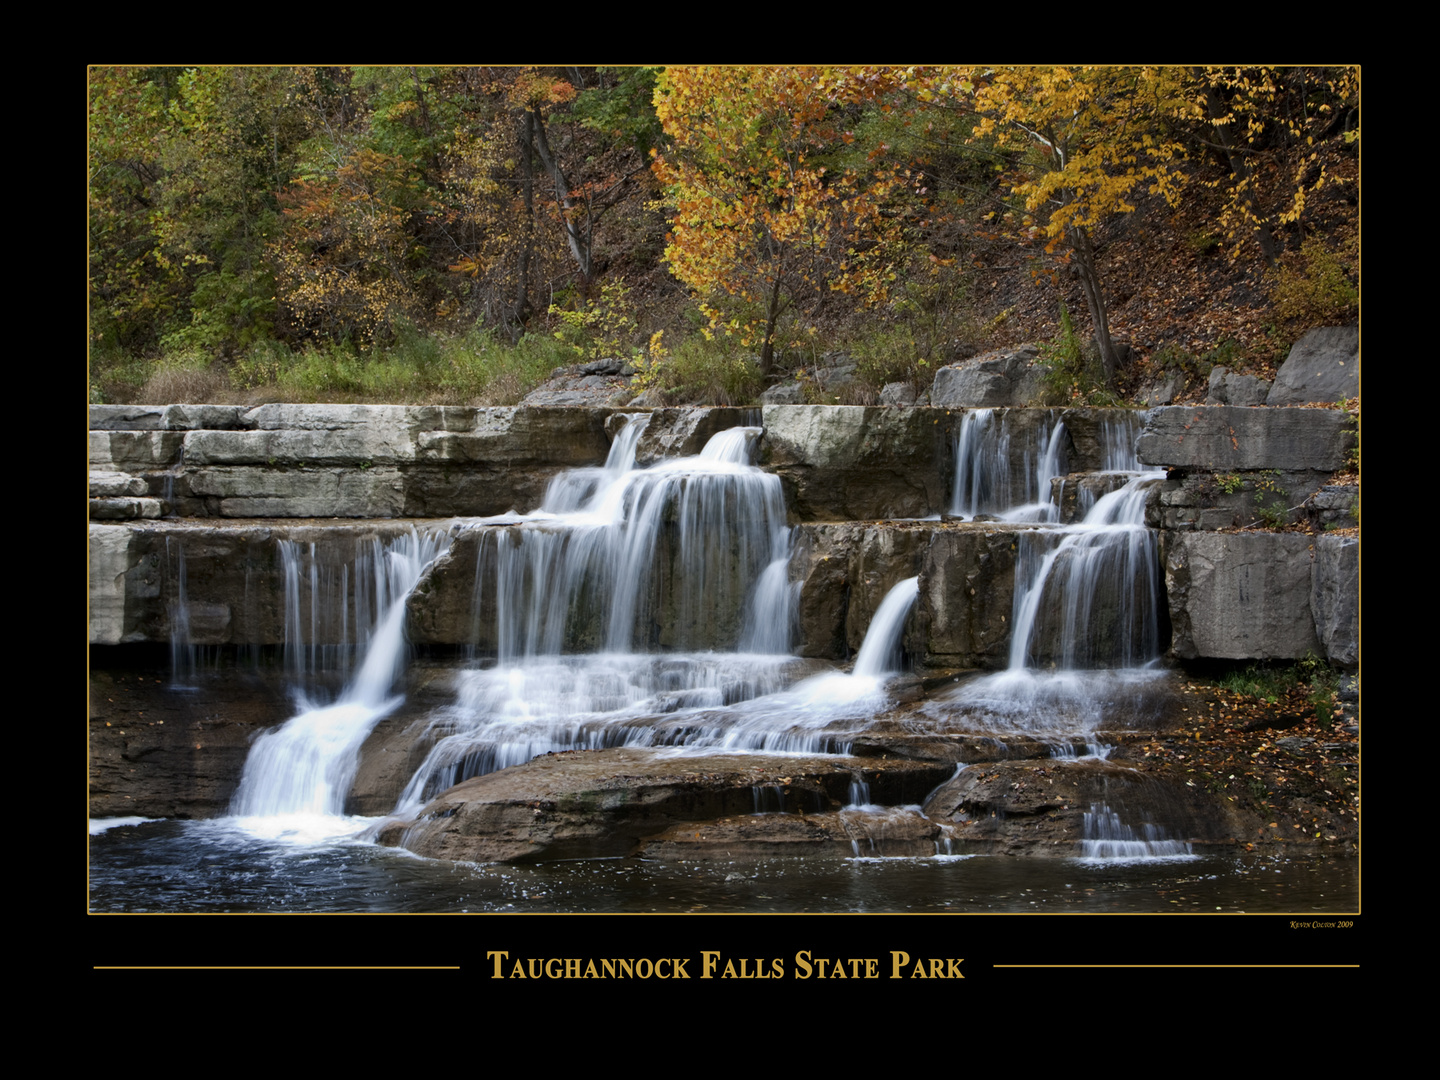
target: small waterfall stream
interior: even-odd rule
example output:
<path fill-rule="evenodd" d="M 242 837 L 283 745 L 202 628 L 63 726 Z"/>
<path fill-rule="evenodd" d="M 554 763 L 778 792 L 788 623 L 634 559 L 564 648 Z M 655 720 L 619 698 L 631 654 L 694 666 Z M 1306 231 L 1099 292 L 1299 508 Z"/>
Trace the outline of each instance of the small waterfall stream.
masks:
<path fill-rule="evenodd" d="M 287 552 L 286 661 L 293 675 L 300 676 L 316 671 L 317 634 L 323 619 L 337 620 L 348 629 L 352 604 L 360 634 L 358 668 L 337 699 L 329 704 L 313 704 L 300 683 L 296 684 L 302 712 L 280 727 L 265 732 L 255 740 L 230 809 L 233 815 L 246 818 L 276 818 L 303 815 L 333 817 L 343 815 L 345 799 L 359 765 L 359 749 L 372 728 L 404 700 L 392 691 L 403 669 L 406 646 L 404 632 L 405 602 L 426 567 L 450 545 L 449 536 L 440 532 L 419 533 L 413 529 L 387 544 L 376 538 L 357 558 L 356 589 L 341 588 L 337 606 L 323 606 L 319 575 L 311 552 L 309 649 L 300 630 L 299 564 L 293 549 Z M 340 579 L 348 587 L 348 571 Z"/>
<path fill-rule="evenodd" d="M 1095 727 L 1109 719 L 1106 702 L 1147 681 L 1160 654 L 1161 589 L 1157 534 L 1145 526 L 1145 506 L 1162 474 L 1143 472 L 1134 452 L 1134 421 L 1118 417 L 1100 425 L 1104 471 L 1127 475 L 1122 487 L 1082 503 L 1084 518 L 1079 524 L 1023 532 L 1018 540 L 1008 670 L 972 682 L 951 699 L 983 717 L 994 730 L 1040 737 L 1053 745 L 1056 759 L 1075 761 L 1107 758 L 1110 748 L 1094 737 Z M 957 447 L 956 513 L 969 517 L 985 511 L 1013 521 L 1058 522 L 1059 507 L 1024 505 L 1012 510 L 996 489 L 1012 444 L 1006 417 L 997 421 L 986 409 L 966 415 Z M 1086 815 L 1080 855 L 1089 859 L 1165 858 L 1188 854 L 1190 846 L 1168 839 L 1158 826 L 1147 825 L 1140 836 L 1106 802 L 1097 802 Z M 1065 428 L 1051 417 L 1040 430 L 1034 486 L 1030 486 L 1031 464 L 1027 455 L 1025 498 L 1049 496 L 1048 476 L 1061 475 L 1056 446 Z"/>
<path fill-rule="evenodd" d="M 955 446 L 954 485 L 950 514 L 970 521 L 983 514 L 1009 521 L 1051 522 L 1059 520 L 1058 509 L 1050 499 L 1051 479 L 1065 475 L 1065 426 L 1051 410 L 1036 430 L 1020 429 L 1007 411 L 982 408 L 965 412 Z"/>

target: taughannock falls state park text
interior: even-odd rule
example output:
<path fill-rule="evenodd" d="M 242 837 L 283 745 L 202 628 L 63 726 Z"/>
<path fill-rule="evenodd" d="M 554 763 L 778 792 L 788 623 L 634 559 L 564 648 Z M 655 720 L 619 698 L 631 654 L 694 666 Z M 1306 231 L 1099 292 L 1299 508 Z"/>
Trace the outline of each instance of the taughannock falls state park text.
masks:
<path fill-rule="evenodd" d="M 732 958 L 713 950 L 702 950 L 698 957 L 668 958 L 604 958 L 513 957 L 508 951 L 492 950 L 485 954 L 491 966 L 491 979 L 676 979 L 680 978 L 771 979 L 795 978 L 866 979 L 888 978 L 945 979 L 965 978 L 960 969 L 962 958 L 916 957 L 900 950 L 890 950 L 885 958 L 867 957 L 834 958 L 815 956 L 807 950 L 797 952 L 789 969 L 784 958 Z"/>

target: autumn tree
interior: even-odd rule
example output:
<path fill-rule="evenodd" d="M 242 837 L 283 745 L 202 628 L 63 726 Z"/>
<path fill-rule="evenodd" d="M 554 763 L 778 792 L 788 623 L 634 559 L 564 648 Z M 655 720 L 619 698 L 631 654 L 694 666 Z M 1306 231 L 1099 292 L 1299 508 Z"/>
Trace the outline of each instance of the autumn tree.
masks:
<path fill-rule="evenodd" d="M 1320 161 L 1320 144 L 1343 131 L 1352 142 L 1358 141 L 1359 71 L 1352 67 L 1314 68 L 1248 68 L 1196 67 L 1185 70 L 1185 91 L 1175 107 L 1175 119 L 1188 125 L 1189 139 L 1201 155 L 1209 151 L 1224 166 L 1222 178 L 1203 182 L 1205 187 L 1223 193 L 1217 221 L 1234 253 L 1253 239 L 1268 266 L 1276 266 L 1282 246 L 1277 231 L 1302 221 L 1308 197 L 1341 178 L 1329 175 Z M 1269 188 L 1269 202 L 1261 191 Z"/>
<path fill-rule="evenodd" d="M 647 168 L 639 150 L 658 128 L 648 98 L 655 69 L 637 69 L 617 77 L 604 69 L 513 68 L 465 69 L 463 77 L 479 88 L 490 105 L 468 117 L 467 127 L 456 132 L 447 163 L 455 247 L 450 269 L 466 276 L 491 322 L 504 326 L 516 338 L 536 311 L 546 310 L 557 291 L 583 296 L 591 293 L 604 267 L 599 258 L 602 218 L 638 193 L 635 180 Z"/>
<path fill-rule="evenodd" d="M 289 178 L 295 147 L 303 131 L 289 95 L 293 74 L 287 69 L 242 68 L 91 69 L 90 78 L 92 317 L 98 337 L 141 350 L 165 343 L 175 347 L 238 348 L 273 331 L 275 286 L 266 248 L 278 231 L 277 194 Z"/>
<path fill-rule="evenodd" d="M 866 172 L 823 165 L 823 151 L 842 137 L 831 116 L 836 102 L 817 69 L 789 68 L 694 67 L 665 69 L 656 86 L 655 103 L 665 139 L 653 167 L 673 214 L 664 257 L 674 274 L 694 292 L 712 330 L 737 335 L 745 346 L 759 346 L 761 372 L 768 374 L 773 365 L 779 319 L 795 305 L 812 306 L 835 290 L 863 305 L 883 301 L 895 277 L 904 242 L 903 219 L 892 204 L 904 190 L 903 177 L 887 165 Z"/>
<path fill-rule="evenodd" d="M 999 67 L 938 72 L 921 91 L 938 99 L 958 96 L 968 101 L 979 117 L 974 136 L 989 139 L 1000 149 L 1015 151 L 1009 167 L 1011 190 L 1024 201 L 1023 228 L 1035 224 L 1048 239 L 1048 250 L 1065 249 L 1082 288 L 1108 385 L 1114 383 L 1118 365 L 1092 234 L 1095 228 L 1112 216 L 1134 210 L 1137 191 L 1148 190 L 1176 204 L 1183 176 L 1175 167 L 1180 145 L 1156 122 L 1175 110 L 1179 87 L 1174 69 L 1128 68 Z"/>

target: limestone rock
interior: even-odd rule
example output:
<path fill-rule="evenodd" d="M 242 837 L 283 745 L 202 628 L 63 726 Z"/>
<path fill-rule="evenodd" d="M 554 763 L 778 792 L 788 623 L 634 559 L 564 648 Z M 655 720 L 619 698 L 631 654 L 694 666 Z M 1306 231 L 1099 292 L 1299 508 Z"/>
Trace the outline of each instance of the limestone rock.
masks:
<path fill-rule="evenodd" d="M 1138 441 L 1138 456 L 1145 465 L 1211 470 L 1307 469 L 1331 472 L 1343 467 L 1345 452 L 1353 443 L 1353 419 L 1341 410 L 1311 409 L 1255 409 L 1230 406 L 1170 406 L 1150 411 Z"/>
<path fill-rule="evenodd" d="M 1196 532 L 1171 535 L 1165 569 L 1172 633 L 1171 654 L 1180 658 L 1211 657 L 1233 659 L 1300 659 L 1307 653 L 1318 653 L 1321 646 L 1311 608 L 1312 573 L 1311 537 L 1293 533 L 1252 533 L 1230 534 Z"/>
<path fill-rule="evenodd" d="M 781 477 L 790 511 L 802 520 L 860 520 L 923 517 L 940 512 L 946 500 L 946 438 L 959 419 L 937 410 L 850 406 L 765 406 L 760 463 Z"/>
<path fill-rule="evenodd" d="M 417 814 L 413 823 L 397 822 L 382 830 L 378 841 L 431 857 L 477 861 L 524 861 L 628 854 L 655 842 L 654 854 L 682 858 L 665 832 L 683 826 L 702 835 L 715 819 L 749 817 L 768 796 L 785 815 L 835 812 L 847 802 L 852 780 L 867 773 L 863 762 L 843 757 L 796 758 L 761 755 L 666 756 L 649 750 L 620 748 L 600 751 L 575 751 L 542 755 L 528 763 L 468 780 L 436 797 Z M 933 778 L 934 768 L 917 763 L 895 763 L 886 773 L 919 772 Z"/>
<path fill-rule="evenodd" d="M 797 405 L 805 403 L 803 389 L 800 383 L 792 380 L 774 385 L 761 393 L 759 400 L 761 405 Z"/>
<path fill-rule="evenodd" d="M 107 498 L 129 496 L 144 496 L 148 491 L 148 484 L 142 479 L 125 473 L 99 470 L 92 470 L 89 474 L 89 493 L 91 498 Z"/>
<path fill-rule="evenodd" d="M 906 407 L 921 404 L 921 399 L 923 395 L 919 394 L 911 384 L 906 382 L 892 382 L 887 384 L 880 390 L 880 404 L 884 406 L 897 406 Z"/>
<path fill-rule="evenodd" d="M 1206 405 L 1260 406 L 1266 404 L 1271 385 L 1267 380 L 1231 372 L 1223 366 L 1217 365 L 1211 370 Z"/>
<path fill-rule="evenodd" d="M 739 426 L 759 426 L 759 410 L 722 407 L 696 407 L 654 408 L 636 446 L 636 465 L 642 468 L 662 459 L 698 455 L 713 436 L 720 431 Z"/>
<path fill-rule="evenodd" d="M 1352 669 L 1359 661 L 1360 630 L 1359 609 L 1359 538 L 1323 535 L 1316 538 L 1314 569 L 1310 599 L 1317 633 L 1327 659 L 1333 663 Z"/>
<path fill-rule="evenodd" d="M 1164 373 L 1156 380 L 1140 390 L 1135 399 L 1147 407 L 1156 407 L 1170 404 L 1185 391 L 1186 377 L 1184 372 L 1176 370 Z"/>
<path fill-rule="evenodd" d="M 984 407 L 1025 406 L 1038 404 L 1042 394 L 1041 373 L 1035 363 L 1040 351 L 1032 344 L 1013 350 L 1003 350 L 984 354 L 960 364 L 943 367 L 937 371 L 931 394 L 931 404 L 940 407 Z"/>
<path fill-rule="evenodd" d="M 1266 403 L 1273 406 L 1313 403 L 1331 403 L 1359 396 L 1359 326 L 1319 328 L 1309 331 L 1297 341 L 1279 371 Z"/>
<path fill-rule="evenodd" d="M 1125 823 L 1137 826 L 1150 821 L 1164 822 L 1172 839 L 1189 843 L 1228 842 L 1233 829 L 1225 817 L 1205 796 L 1104 761 L 1055 762 L 1044 767 L 1017 761 L 970 766 L 935 791 L 921 807 L 928 818 L 951 823 L 955 846 L 959 851 L 1034 856 L 1078 855 L 1086 835 L 1086 817 L 1107 807 Z"/>

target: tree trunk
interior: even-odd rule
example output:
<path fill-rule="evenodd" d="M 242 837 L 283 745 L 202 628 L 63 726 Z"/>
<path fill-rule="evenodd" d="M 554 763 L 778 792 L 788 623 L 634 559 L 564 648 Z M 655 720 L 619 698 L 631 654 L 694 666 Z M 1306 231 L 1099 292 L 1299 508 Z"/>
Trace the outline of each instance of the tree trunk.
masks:
<path fill-rule="evenodd" d="M 535 148 L 542 163 L 555 186 L 557 197 L 563 209 L 562 222 L 571 253 L 578 265 L 583 285 L 588 287 L 593 279 L 593 266 L 590 230 L 590 218 L 587 208 L 578 205 L 572 196 L 565 176 L 550 148 L 543 118 L 532 109 L 530 113 Z M 578 219 L 582 217 L 584 221 L 583 229 Z"/>
<path fill-rule="evenodd" d="M 519 158 L 521 177 L 521 190 L 525 213 L 522 228 L 523 235 L 518 258 L 514 300 L 511 310 L 511 324 L 507 329 L 513 345 L 524 332 L 524 325 L 530 314 L 530 305 L 528 293 L 528 270 L 534 243 L 533 166 L 531 152 L 533 115 L 527 111 L 521 116 L 519 138 Z"/>
<path fill-rule="evenodd" d="M 1106 387 L 1114 389 L 1118 368 L 1118 356 L 1110 336 L 1107 311 L 1095 262 L 1093 247 L 1087 230 L 1083 228 L 1070 228 L 1066 234 L 1075 257 L 1076 272 L 1079 277 L 1093 325 L 1095 339 L 1101 355 Z"/>
<path fill-rule="evenodd" d="M 770 296 L 768 308 L 765 335 L 760 356 L 760 372 L 762 377 L 768 377 L 773 369 L 774 359 L 774 339 L 779 316 L 786 306 L 781 300 L 781 278 L 777 274 Z"/>

